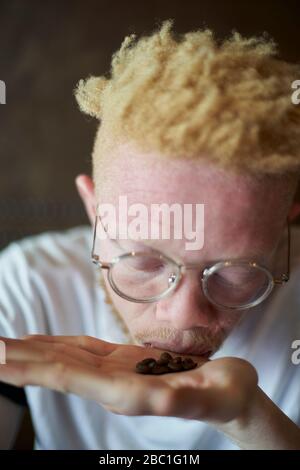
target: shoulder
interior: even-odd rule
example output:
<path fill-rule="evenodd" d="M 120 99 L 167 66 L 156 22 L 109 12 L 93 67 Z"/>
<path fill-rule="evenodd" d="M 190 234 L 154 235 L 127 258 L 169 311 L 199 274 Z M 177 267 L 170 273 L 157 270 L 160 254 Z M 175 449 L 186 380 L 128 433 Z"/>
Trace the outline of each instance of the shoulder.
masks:
<path fill-rule="evenodd" d="M 71 264 L 88 262 L 91 239 L 91 228 L 88 226 L 81 226 L 61 231 L 50 231 L 24 238 L 20 240 L 12 242 L 0 253 L 0 270 L 2 273 L 11 268 L 23 268 L 42 269 L 45 267 L 54 269 Z"/>
<path fill-rule="evenodd" d="M 93 313 L 95 281 L 95 271 L 90 260 L 90 250 L 92 231 L 90 226 L 81 226 L 61 231 L 50 231 L 13 242 L 0 253 L 0 330 L 4 336 L 14 337 L 37 332 L 51 334 L 61 334 L 61 331 L 72 331 L 77 324 L 81 327 L 79 318 L 82 314 L 81 301 L 84 295 L 85 302 L 84 307 L 86 315 Z"/>
<path fill-rule="evenodd" d="M 57 296 L 62 297 L 62 293 L 67 289 L 71 288 L 75 289 L 82 286 L 92 289 L 95 281 L 95 271 L 90 260 L 91 226 L 81 226 L 61 231 L 51 231 L 28 237 L 12 242 L 0 254 L 0 291 L 2 300 L 0 305 L 4 303 L 5 299 L 11 303 L 14 298 L 18 302 L 22 299 L 31 302 L 40 295 L 44 297 L 50 292 Z"/>

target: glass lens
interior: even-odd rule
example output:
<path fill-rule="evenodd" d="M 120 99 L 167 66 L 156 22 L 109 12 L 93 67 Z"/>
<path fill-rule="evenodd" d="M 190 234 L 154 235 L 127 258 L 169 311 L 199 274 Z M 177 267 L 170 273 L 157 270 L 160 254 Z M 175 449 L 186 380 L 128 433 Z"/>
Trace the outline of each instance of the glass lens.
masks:
<path fill-rule="evenodd" d="M 263 269 L 259 267 L 252 267 L 248 265 L 235 265 L 223 266 L 213 272 L 206 277 L 205 284 L 205 289 L 209 298 L 214 302 L 225 307 L 241 308 L 253 303 L 258 303 L 258 300 L 264 297 L 264 296 L 272 286 L 271 276 Z"/>
<path fill-rule="evenodd" d="M 122 294 L 133 299 L 146 301 L 159 296 L 168 292 L 173 288 L 176 282 L 170 283 L 170 275 L 175 274 L 176 280 L 179 275 L 179 267 L 170 260 L 162 255 L 155 255 L 136 252 L 134 255 L 129 254 L 123 255 L 119 257 L 110 270 L 110 280 L 115 288 Z"/>

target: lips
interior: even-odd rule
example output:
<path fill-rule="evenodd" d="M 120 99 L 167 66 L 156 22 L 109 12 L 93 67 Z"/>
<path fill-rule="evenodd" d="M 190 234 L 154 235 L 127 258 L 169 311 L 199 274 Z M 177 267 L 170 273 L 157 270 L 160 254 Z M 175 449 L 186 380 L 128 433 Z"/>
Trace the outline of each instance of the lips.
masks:
<path fill-rule="evenodd" d="M 212 354 L 212 350 L 210 349 L 205 349 L 194 345 L 189 347 L 185 347 L 178 343 L 166 342 L 160 342 L 152 341 L 150 342 L 144 343 L 145 348 L 146 347 L 150 347 L 159 349 L 180 354 L 194 355 L 201 356 L 207 358 Z"/>

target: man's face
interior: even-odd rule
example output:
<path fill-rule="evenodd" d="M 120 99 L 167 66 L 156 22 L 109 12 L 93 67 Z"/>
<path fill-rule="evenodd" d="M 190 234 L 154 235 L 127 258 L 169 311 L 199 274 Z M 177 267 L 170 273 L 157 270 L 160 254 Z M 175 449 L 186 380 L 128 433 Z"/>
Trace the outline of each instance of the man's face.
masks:
<path fill-rule="evenodd" d="M 112 204 L 118 207 L 119 196 L 127 196 L 128 205 L 142 202 L 149 210 L 152 203 L 182 204 L 205 204 L 204 247 L 199 250 L 186 250 L 186 239 L 176 240 L 171 233 L 171 240 L 143 240 L 139 242 L 123 240 L 121 244 L 125 252 L 152 247 L 171 257 L 186 263 L 198 263 L 199 269 L 190 270 L 184 275 L 176 289 L 168 296 L 154 303 L 133 303 L 122 298 L 113 291 L 108 282 L 105 269 L 103 271 L 106 288 L 115 307 L 124 321 L 136 343 L 145 344 L 179 353 L 200 354 L 216 351 L 239 320 L 244 311 L 232 311 L 218 308 L 210 303 L 204 295 L 201 288 L 200 275 L 204 267 L 218 260 L 244 258 L 259 260 L 272 269 L 272 258 L 285 222 L 285 209 L 281 203 L 282 196 L 281 183 L 262 183 L 258 184 L 244 177 L 224 172 L 206 161 L 170 160 L 159 158 L 154 154 L 143 155 L 129 146 L 124 145 L 117 149 L 113 159 L 107 164 L 106 171 L 102 172 L 98 201 Z M 112 249 L 111 241 L 105 239 L 101 244 L 100 260 L 111 261 Z M 110 184 L 106 184 L 106 177 Z"/>

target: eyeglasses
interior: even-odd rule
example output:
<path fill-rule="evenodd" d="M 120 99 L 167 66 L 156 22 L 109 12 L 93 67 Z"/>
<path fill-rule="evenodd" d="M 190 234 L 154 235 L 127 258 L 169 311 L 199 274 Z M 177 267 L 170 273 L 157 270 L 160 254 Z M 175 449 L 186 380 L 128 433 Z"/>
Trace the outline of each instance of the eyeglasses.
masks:
<path fill-rule="evenodd" d="M 199 269 L 199 265 L 179 263 L 157 250 L 153 250 L 149 253 L 144 251 L 133 251 L 114 256 L 111 262 L 101 261 L 99 255 L 95 253 L 95 247 L 98 218 L 104 230 L 100 217 L 96 214 L 94 229 L 91 259 L 99 268 L 107 270 L 108 280 L 114 292 L 123 298 L 131 302 L 142 303 L 149 303 L 158 301 L 170 295 L 179 284 L 181 279 L 189 269 Z M 287 268 L 285 273 L 278 278 L 274 277 L 268 269 L 255 261 L 243 260 L 224 260 L 203 268 L 199 276 L 199 286 L 209 302 L 222 309 L 243 310 L 256 306 L 265 300 L 270 295 L 275 285 L 283 285 L 289 280 L 290 272 L 290 230 L 289 221 L 287 221 Z M 117 243 L 116 240 L 111 239 L 112 243 Z"/>

